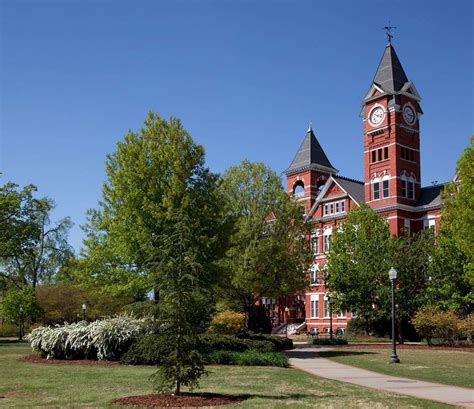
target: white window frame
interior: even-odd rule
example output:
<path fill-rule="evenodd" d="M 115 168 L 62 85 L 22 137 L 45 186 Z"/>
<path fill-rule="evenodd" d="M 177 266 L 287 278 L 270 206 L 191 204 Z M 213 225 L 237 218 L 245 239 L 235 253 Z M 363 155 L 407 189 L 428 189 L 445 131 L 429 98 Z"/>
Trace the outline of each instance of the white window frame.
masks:
<path fill-rule="evenodd" d="M 315 319 L 319 318 L 319 295 L 311 295 L 310 298 L 310 317 L 311 319 Z"/>

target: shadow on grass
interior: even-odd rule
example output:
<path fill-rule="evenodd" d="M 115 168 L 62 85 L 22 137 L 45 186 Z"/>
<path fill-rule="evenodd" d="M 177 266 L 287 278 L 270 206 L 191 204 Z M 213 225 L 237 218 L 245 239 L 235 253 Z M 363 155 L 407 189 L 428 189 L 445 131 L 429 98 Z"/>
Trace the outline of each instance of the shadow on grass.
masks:
<path fill-rule="evenodd" d="M 321 351 L 323 352 L 319 352 L 319 356 L 323 358 L 328 358 L 346 356 L 353 356 L 368 355 L 372 355 L 377 354 L 376 352 L 364 351 Z"/>
<path fill-rule="evenodd" d="M 309 350 L 294 350 L 286 351 L 286 355 L 290 358 L 302 359 L 327 358 L 343 356 L 348 356 L 367 355 L 376 354 L 375 352 L 363 351 L 333 350 L 335 351 L 317 351 L 307 349 Z"/>
<path fill-rule="evenodd" d="M 21 341 L 17 338 L 0 338 L 0 345 L 11 344 L 26 345 L 29 343 L 25 340 L 21 340 Z"/>

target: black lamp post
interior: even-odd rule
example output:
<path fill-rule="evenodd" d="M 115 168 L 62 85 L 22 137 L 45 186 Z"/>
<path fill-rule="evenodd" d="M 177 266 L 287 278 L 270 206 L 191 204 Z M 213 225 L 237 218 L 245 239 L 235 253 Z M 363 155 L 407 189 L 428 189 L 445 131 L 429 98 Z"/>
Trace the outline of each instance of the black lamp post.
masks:
<path fill-rule="evenodd" d="M 24 331 L 24 323 L 23 325 L 24 319 L 24 312 L 23 307 L 20 307 L 19 312 L 19 339 L 20 341 L 23 339 Z"/>
<path fill-rule="evenodd" d="M 397 271 L 392 267 L 389 271 L 389 277 L 391 281 L 392 307 L 391 305 L 392 311 L 392 353 L 389 360 L 389 363 L 401 363 L 397 355 L 396 350 L 395 326 L 395 285 L 397 277 Z"/>
<path fill-rule="evenodd" d="M 334 339 L 333 338 L 333 330 L 332 317 L 333 313 L 332 308 L 332 299 L 331 294 L 327 293 L 326 293 L 324 297 L 324 300 L 328 302 L 329 309 L 330 327 L 330 340 Z"/>
<path fill-rule="evenodd" d="M 87 306 L 84 302 L 84 304 L 82 304 L 83 319 L 85 322 L 86 318 L 86 312 Z"/>

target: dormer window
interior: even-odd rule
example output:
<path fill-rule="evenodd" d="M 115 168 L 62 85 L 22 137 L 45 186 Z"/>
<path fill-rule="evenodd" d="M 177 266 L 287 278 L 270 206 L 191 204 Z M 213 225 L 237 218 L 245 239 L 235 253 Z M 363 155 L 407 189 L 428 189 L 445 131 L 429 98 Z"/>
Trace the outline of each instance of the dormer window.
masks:
<path fill-rule="evenodd" d="M 339 201 L 330 203 L 324 205 L 324 216 L 328 216 L 330 215 L 344 213 L 345 211 L 345 201 L 343 200 Z"/>

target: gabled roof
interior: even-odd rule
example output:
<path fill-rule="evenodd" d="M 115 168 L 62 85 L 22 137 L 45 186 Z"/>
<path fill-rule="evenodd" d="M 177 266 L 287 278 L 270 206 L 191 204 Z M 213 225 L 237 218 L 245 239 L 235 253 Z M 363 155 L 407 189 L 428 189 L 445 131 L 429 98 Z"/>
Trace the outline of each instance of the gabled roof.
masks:
<path fill-rule="evenodd" d="M 330 173 L 337 173 L 338 171 L 333 167 L 317 139 L 311 127 L 310 127 L 307 132 L 300 147 L 295 156 L 290 166 L 285 172 L 287 175 L 293 173 L 312 168 L 325 170 Z"/>
<path fill-rule="evenodd" d="M 348 195 L 352 197 L 352 199 L 358 203 L 359 205 L 365 203 L 365 189 L 364 182 L 340 176 L 333 176 L 334 180 L 339 184 L 342 189 L 346 191 Z"/>
<path fill-rule="evenodd" d="M 422 187 L 420 193 L 420 197 L 415 207 L 426 206 L 442 206 L 441 194 L 444 188 L 444 184 L 435 185 L 426 187 Z"/>
<path fill-rule="evenodd" d="M 341 176 L 331 175 L 324 187 L 319 194 L 315 202 L 307 215 L 307 219 L 310 219 L 321 202 L 323 201 L 326 194 L 330 188 L 333 183 L 337 184 L 340 188 L 344 190 L 348 196 L 358 204 L 360 205 L 365 202 L 365 189 L 364 182 L 349 178 Z"/>
<path fill-rule="evenodd" d="M 388 93 L 392 93 L 400 91 L 407 82 L 409 81 L 399 60 L 394 48 L 391 44 L 388 44 L 385 49 L 374 78 L 373 83 L 377 85 Z"/>

